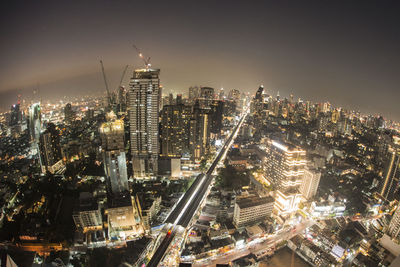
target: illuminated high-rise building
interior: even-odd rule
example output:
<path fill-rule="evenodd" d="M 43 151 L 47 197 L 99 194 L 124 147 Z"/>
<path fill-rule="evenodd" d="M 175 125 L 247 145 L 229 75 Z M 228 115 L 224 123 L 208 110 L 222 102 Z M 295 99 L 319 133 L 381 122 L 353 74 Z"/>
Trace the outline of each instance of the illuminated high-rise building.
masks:
<path fill-rule="evenodd" d="M 222 124 L 224 108 L 224 104 L 225 102 L 221 100 L 213 100 L 211 104 L 210 105 L 210 132 L 217 135 L 221 133 L 222 128 Z"/>
<path fill-rule="evenodd" d="M 394 213 L 389 225 L 388 229 L 387 234 L 393 238 L 398 239 L 400 236 L 400 206 L 399 206 Z"/>
<path fill-rule="evenodd" d="M 160 82 L 159 77 L 160 69 L 145 69 L 139 69 L 135 70 L 130 82 L 129 101 L 130 138 L 132 158 L 133 172 L 135 178 L 142 178 L 157 175 L 157 170 L 158 166 L 157 162 L 159 150 L 159 133 L 158 129 L 159 115 L 159 105 L 161 98 Z"/>
<path fill-rule="evenodd" d="M 47 172 L 54 173 L 64 167 L 62 160 L 60 140 L 60 135 L 59 131 L 53 123 L 49 123 L 46 130 L 40 135 L 40 146 L 41 168 L 43 173 Z"/>
<path fill-rule="evenodd" d="M 299 190 L 303 180 L 303 177 L 306 165 L 306 152 L 298 147 L 292 145 L 270 140 L 266 149 L 267 156 L 264 162 L 263 167 L 266 179 L 276 191 L 275 198 L 276 200 L 275 205 L 276 209 L 280 215 L 290 213 L 296 210 L 301 199 L 301 195 Z"/>
<path fill-rule="evenodd" d="M 129 190 L 128 179 L 127 174 L 126 159 L 124 143 L 124 124 L 122 120 L 112 120 L 102 124 L 100 128 L 100 134 L 102 142 L 103 155 L 104 161 L 104 166 L 106 175 L 113 194 L 117 194 L 125 192 Z"/>
<path fill-rule="evenodd" d="M 302 182 L 302 179 L 306 165 L 306 151 L 292 145 L 275 141 L 270 141 L 266 151 L 268 155 L 266 158 L 264 165 L 264 169 L 266 177 L 271 184 L 273 186 L 278 189 L 282 189 L 284 190 L 294 188 L 298 189 Z"/>
<path fill-rule="evenodd" d="M 192 112 L 192 107 L 182 104 L 177 104 L 175 105 L 165 105 L 161 112 L 161 155 L 168 157 L 180 157 L 184 155 L 190 153 L 189 145 L 190 137 L 189 133 L 190 123 Z"/>
<path fill-rule="evenodd" d="M 383 179 L 380 185 L 380 195 L 387 200 L 392 201 L 396 199 L 396 193 L 398 192 L 399 182 L 399 176 L 400 152 L 398 148 L 390 147 L 389 149 L 389 153 Z"/>
<path fill-rule="evenodd" d="M 120 87 L 118 91 L 118 111 L 121 112 L 125 112 L 126 110 L 126 92 L 125 87 L 121 86 Z"/>
<path fill-rule="evenodd" d="M 31 141 L 36 144 L 40 143 L 39 142 L 40 135 L 41 131 L 41 112 L 40 103 L 33 103 L 29 108 L 29 130 L 31 138 Z"/>
<path fill-rule="evenodd" d="M 192 158 L 192 160 L 199 160 L 208 153 L 210 137 L 210 128 L 209 109 L 200 108 L 198 101 L 193 108 L 193 112 L 192 117 L 190 123 L 190 147 Z"/>
<path fill-rule="evenodd" d="M 304 198 L 309 199 L 310 199 L 315 196 L 319 185 L 321 174 L 322 173 L 314 169 L 309 168 L 305 168 L 304 173 L 303 179 L 300 187 L 299 190 L 302 194 Z"/>

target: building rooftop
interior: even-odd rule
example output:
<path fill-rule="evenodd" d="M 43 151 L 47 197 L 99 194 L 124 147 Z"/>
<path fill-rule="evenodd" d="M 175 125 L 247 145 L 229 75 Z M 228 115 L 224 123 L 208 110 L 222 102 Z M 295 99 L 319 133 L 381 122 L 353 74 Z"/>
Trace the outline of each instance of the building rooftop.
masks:
<path fill-rule="evenodd" d="M 242 209 L 260 205 L 267 204 L 275 201 L 273 197 L 269 196 L 265 197 L 254 197 L 244 198 L 237 200 L 236 204 Z"/>

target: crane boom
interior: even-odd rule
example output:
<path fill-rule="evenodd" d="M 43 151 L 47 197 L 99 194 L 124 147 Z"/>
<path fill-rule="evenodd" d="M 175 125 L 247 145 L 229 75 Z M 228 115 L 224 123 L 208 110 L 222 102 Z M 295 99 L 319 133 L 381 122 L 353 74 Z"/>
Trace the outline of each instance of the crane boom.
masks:
<path fill-rule="evenodd" d="M 142 53 L 140 51 L 134 43 L 133 46 L 136 50 L 139 56 L 143 61 L 145 65 L 146 69 L 147 69 L 151 66 L 150 61 L 150 57 L 149 57 L 146 59 Z"/>
<path fill-rule="evenodd" d="M 126 65 L 123 71 L 119 84 L 117 90 L 121 87 L 122 83 L 126 73 L 127 69 L 129 66 L 130 65 Z"/>
<path fill-rule="evenodd" d="M 110 107 L 111 102 L 109 89 L 107 80 L 104 68 L 103 62 L 104 61 L 100 60 L 101 67 L 103 76 L 106 89 L 107 93 L 108 104 Z"/>

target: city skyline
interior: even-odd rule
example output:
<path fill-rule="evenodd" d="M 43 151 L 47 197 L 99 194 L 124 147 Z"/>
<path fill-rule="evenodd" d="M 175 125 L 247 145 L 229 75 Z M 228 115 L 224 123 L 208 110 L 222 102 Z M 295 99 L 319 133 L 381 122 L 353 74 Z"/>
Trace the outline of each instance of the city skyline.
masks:
<path fill-rule="evenodd" d="M 0 36 L 6 41 L 0 43 L 0 228 L 0 261 L 18 267 L 49 266 L 106 267 L 113 266 L 234 266 L 400 266 L 400 157 L 399 70 L 400 20 L 395 5 L 387 1 L 338 1 L 332 2 L 310 1 L 299 3 L 263 1 L 239 2 L 150 2 L 114 1 L 53 2 L 40 0 L 36 2 L 6 2 L 0 20 Z"/>
<path fill-rule="evenodd" d="M 98 61 L 103 58 L 111 88 L 115 86 L 125 65 L 130 64 L 129 72 L 142 65 L 131 44 L 136 44 L 146 56 L 151 56 L 154 67 L 162 68 L 162 84 L 166 92 L 183 92 L 193 85 L 210 86 L 215 88 L 238 89 L 244 92 L 254 93 L 259 84 L 264 84 L 271 94 L 293 95 L 316 102 L 330 101 L 334 105 L 376 115 L 380 114 L 389 119 L 400 120 L 400 113 L 395 101 L 400 95 L 397 85 L 399 77 L 396 73 L 399 55 L 396 48 L 399 42 L 398 26 L 399 20 L 395 13 L 396 5 L 391 2 L 379 6 L 377 2 L 359 3 L 336 2 L 323 5 L 312 2 L 306 7 L 300 4 L 254 3 L 250 5 L 223 2 L 196 4 L 189 6 L 178 3 L 157 3 L 145 4 L 96 2 L 96 4 L 54 4 L 45 2 L 39 6 L 33 3 L 6 3 L 0 32 L 5 39 L 1 46 L 2 55 L 0 93 L 2 110 L 7 109 L 10 104 L 15 103 L 18 92 L 27 97 L 39 87 L 39 97 L 59 97 L 67 91 L 71 94 L 78 92 L 103 94 L 104 88 Z M 144 20 L 147 27 L 140 27 Z M 126 75 L 126 86 L 130 75 Z"/>

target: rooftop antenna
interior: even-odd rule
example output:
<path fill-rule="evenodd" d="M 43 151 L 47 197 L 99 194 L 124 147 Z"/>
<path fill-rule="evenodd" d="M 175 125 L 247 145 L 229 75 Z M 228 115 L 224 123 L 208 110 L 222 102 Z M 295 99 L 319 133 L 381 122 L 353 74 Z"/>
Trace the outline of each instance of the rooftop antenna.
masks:
<path fill-rule="evenodd" d="M 142 53 L 140 51 L 134 43 L 133 46 L 136 50 L 139 56 L 143 61 L 146 69 L 149 69 L 150 65 L 151 67 L 150 61 L 150 57 L 149 57 L 146 59 Z"/>

